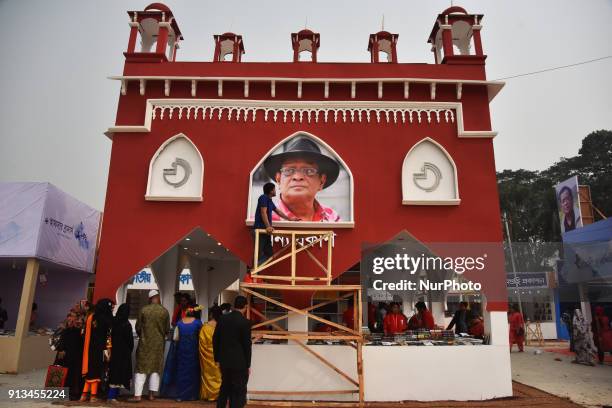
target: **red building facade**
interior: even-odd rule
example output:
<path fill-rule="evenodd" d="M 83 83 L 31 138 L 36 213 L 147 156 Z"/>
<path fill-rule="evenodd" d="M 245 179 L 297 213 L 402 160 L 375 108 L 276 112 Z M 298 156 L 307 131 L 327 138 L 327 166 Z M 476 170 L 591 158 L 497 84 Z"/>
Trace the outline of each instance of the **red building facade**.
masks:
<path fill-rule="evenodd" d="M 429 41 L 436 63 L 399 63 L 396 48 L 398 35 L 383 31 L 371 35 L 367 46 L 371 54 L 370 63 L 324 63 L 315 58 L 320 44 L 319 34 L 306 29 L 292 35 L 293 63 L 242 62 L 245 46 L 241 36 L 230 32 L 214 37 L 216 44 L 213 62 L 180 62 L 176 58 L 182 36 L 175 17 L 165 5 L 155 3 L 138 12 L 129 12 L 131 29 L 122 76 L 112 77 L 122 83 L 116 122 L 106 133 L 113 141 L 94 297 L 115 297 L 117 289 L 142 268 L 150 264 L 198 228 L 211 236 L 228 252 L 247 265 L 252 264 L 253 242 L 250 234 L 249 205 L 260 191 L 253 187 L 252 176 L 264 158 L 296 134 L 305 134 L 328 149 L 346 170 L 348 195 L 345 215 L 339 224 L 291 223 L 278 222 L 277 226 L 333 229 L 335 233 L 333 269 L 337 276 L 360 261 L 362 244 L 386 242 L 405 230 L 420 242 L 475 242 L 498 243 L 502 241 L 494 156 L 489 103 L 504 84 L 486 80 L 485 61 L 480 36 L 482 15 L 470 14 L 460 7 L 451 7 L 437 16 Z M 190 164 L 190 185 L 177 186 L 181 163 L 174 162 L 157 173 L 155 161 L 178 138 L 197 163 Z M 505 294 L 504 262 L 497 258 L 491 270 L 499 279 L 483 289 Z M 430 192 L 432 174 L 421 164 L 434 162 L 442 184 Z M 488 310 L 505 310 L 505 302 L 489 302 Z M 421 187 L 417 186 L 415 166 L 423 171 Z"/>

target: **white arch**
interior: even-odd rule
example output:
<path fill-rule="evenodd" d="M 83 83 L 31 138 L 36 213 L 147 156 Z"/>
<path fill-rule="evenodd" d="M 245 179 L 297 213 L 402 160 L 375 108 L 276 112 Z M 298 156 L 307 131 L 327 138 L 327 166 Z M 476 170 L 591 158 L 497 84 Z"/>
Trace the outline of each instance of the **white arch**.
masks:
<path fill-rule="evenodd" d="M 456 165 L 452 157 L 442 145 L 429 137 L 425 137 L 414 145 L 405 156 L 402 167 L 402 204 L 407 205 L 456 205 L 460 204 L 457 171 Z M 410 184 L 414 176 L 413 169 L 410 170 L 412 157 L 416 149 L 425 143 L 430 143 L 436 150 L 440 152 L 450 168 L 451 178 L 452 186 L 446 187 L 447 191 L 435 192 L 420 192 Z M 437 163 L 432 163 L 438 166 L 442 165 L 439 158 L 431 157 L 423 157 L 423 164 L 426 160 L 437 161 Z M 448 180 L 442 173 L 441 180 Z"/>
<path fill-rule="evenodd" d="M 249 187 L 248 200 L 246 212 L 246 224 L 251 226 L 253 221 L 249 219 L 250 213 L 250 207 L 253 195 L 252 186 L 253 176 L 263 163 L 271 154 L 285 143 L 299 134 L 305 135 L 310 138 L 318 144 L 322 146 L 330 153 L 347 172 L 349 179 L 349 184 L 350 194 L 349 201 L 350 219 L 342 222 L 324 224 L 327 225 L 341 228 L 354 227 L 354 180 L 353 175 L 349 167 L 333 148 L 320 138 L 308 132 L 300 130 L 291 134 L 283 139 L 271 148 L 259 161 L 250 172 L 249 179 Z M 292 226 L 297 226 L 307 228 L 320 227 L 322 223 L 316 222 L 300 222 L 298 223 L 285 221 L 276 223 L 280 226 L 284 226 L 283 224 L 287 223 Z"/>
<path fill-rule="evenodd" d="M 202 201 L 203 182 L 204 174 L 204 161 L 202 156 L 196 145 L 183 133 L 180 133 L 171 137 L 162 143 L 150 160 L 145 199 L 149 201 Z M 185 147 L 179 148 L 179 152 L 187 156 L 197 163 L 190 163 L 193 172 L 192 175 L 185 184 L 178 187 L 172 188 L 160 184 L 159 179 L 163 178 L 163 174 L 155 170 L 154 166 L 159 158 L 162 156 L 166 149 L 179 140 L 184 140 L 186 143 Z"/>

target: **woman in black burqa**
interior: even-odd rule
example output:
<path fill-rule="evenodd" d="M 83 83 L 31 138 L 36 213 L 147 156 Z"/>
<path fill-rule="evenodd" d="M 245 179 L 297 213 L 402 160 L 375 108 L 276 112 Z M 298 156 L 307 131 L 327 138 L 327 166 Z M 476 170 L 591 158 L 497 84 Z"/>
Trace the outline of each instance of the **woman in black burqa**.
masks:
<path fill-rule="evenodd" d="M 107 361 L 108 351 L 111 347 L 110 341 L 110 333 L 113 322 L 112 307 L 113 305 L 111 299 L 101 299 L 96 304 L 94 313 L 87 318 L 85 326 L 85 332 L 82 373 L 85 378 L 85 383 L 80 401 L 86 401 L 90 393 L 90 401 L 96 402 L 98 389 L 104 377 L 105 361 Z"/>
<path fill-rule="evenodd" d="M 56 345 L 57 355 L 54 365 L 60 365 L 68 369 L 66 377 L 65 386 L 69 388 L 69 396 L 70 400 L 78 400 L 81 394 L 83 388 L 82 365 L 83 349 L 84 345 L 83 328 L 87 312 L 86 306 L 79 301 L 70 311 L 60 330 L 58 341 Z"/>
<path fill-rule="evenodd" d="M 129 305 L 125 303 L 120 305 L 116 313 L 112 327 L 112 350 L 109 368 L 109 386 L 108 401 L 111 402 L 115 401 L 122 386 L 129 391 L 132 377 L 132 352 L 134 347 L 133 330 L 132 326 L 128 319 L 130 311 Z"/>

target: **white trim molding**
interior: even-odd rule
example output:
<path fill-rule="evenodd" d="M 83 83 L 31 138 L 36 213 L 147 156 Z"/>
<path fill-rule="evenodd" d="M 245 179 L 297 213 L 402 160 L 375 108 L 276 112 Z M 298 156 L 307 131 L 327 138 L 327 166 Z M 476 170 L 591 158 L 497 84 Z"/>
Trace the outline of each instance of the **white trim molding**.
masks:
<path fill-rule="evenodd" d="M 256 121 L 259 112 L 263 113 L 264 121 L 299 123 L 321 122 L 372 122 L 417 123 L 425 122 L 429 123 L 454 122 L 454 113 L 451 108 L 441 107 L 417 107 L 349 106 L 341 104 L 332 104 L 338 106 L 326 106 L 318 102 L 303 104 L 293 102 L 284 104 L 275 103 L 262 105 L 246 103 L 229 104 L 225 101 L 216 101 L 206 104 L 179 104 L 167 103 L 155 105 L 152 110 L 153 120 L 172 119 L 176 112 L 179 119 L 184 119 L 221 120 L 226 113 L 228 121 Z"/>
<path fill-rule="evenodd" d="M 237 82 L 250 82 L 269 83 L 271 88 L 271 98 L 276 96 L 275 87 L 277 83 L 316 83 L 321 84 L 324 88 L 328 84 L 349 84 L 351 87 L 351 98 L 355 98 L 357 84 L 380 84 L 381 89 L 385 84 L 401 83 L 424 84 L 454 84 L 461 83 L 465 85 L 484 86 L 487 88 L 488 100 L 492 101 L 499 92 L 504 86 L 506 82 L 500 81 L 495 81 L 464 79 L 409 78 L 401 77 L 379 78 L 375 77 L 369 78 L 333 78 L 329 77 L 313 78 L 273 77 L 247 77 L 239 76 L 235 77 L 215 76 L 208 77 L 180 76 L 110 76 L 109 79 L 123 81 L 165 81 L 210 82 L 218 83 L 218 81 Z"/>
<path fill-rule="evenodd" d="M 200 196 L 179 197 L 165 196 L 157 196 L 145 195 L 145 200 L 148 201 L 166 201 L 189 202 L 202 202 L 203 200 L 204 199 Z"/>
<path fill-rule="evenodd" d="M 150 133 L 153 120 L 171 119 L 177 117 L 181 120 L 213 120 L 256 121 L 259 117 L 266 121 L 289 123 L 334 122 L 367 122 L 404 124 L 419 123 L 457 123 L 457 132 L 459 138 L 494 138 L 498 133 L 494 131 L 480 130 L 465 131 L 464 127 L 462 103 L 458 102 L 360 101 L 292 101 L 246 100 L 192 99 L 147 99 L 143 126 L 111 126 L 105 134 L 111 138 L 113 133 Z"/>
<path fill-rule="evenodd" d="M 451 200 L 430 200 L 432 201 L 424 200 L 403 200 L 402 203 L 404 205 L 454 205 L 459 205 L 461 201 L 461 199 L 453 199 Z"/>

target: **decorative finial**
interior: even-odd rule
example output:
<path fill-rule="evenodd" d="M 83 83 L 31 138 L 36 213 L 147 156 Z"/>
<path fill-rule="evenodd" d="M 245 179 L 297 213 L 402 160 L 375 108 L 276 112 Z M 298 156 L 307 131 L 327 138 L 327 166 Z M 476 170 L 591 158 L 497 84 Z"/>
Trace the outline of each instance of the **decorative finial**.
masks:
<path fill-rule="evenodd" d="M 384 13 L 382 16 L 381 29 L 381 31 L 384 31 L 384 21 L 385 23 Z"/>
<path fill-rule="evenodd" d="M 308 16 L 305 17 L 305 22 L 304 29 L 307 29 L 308 21 Z"/>

